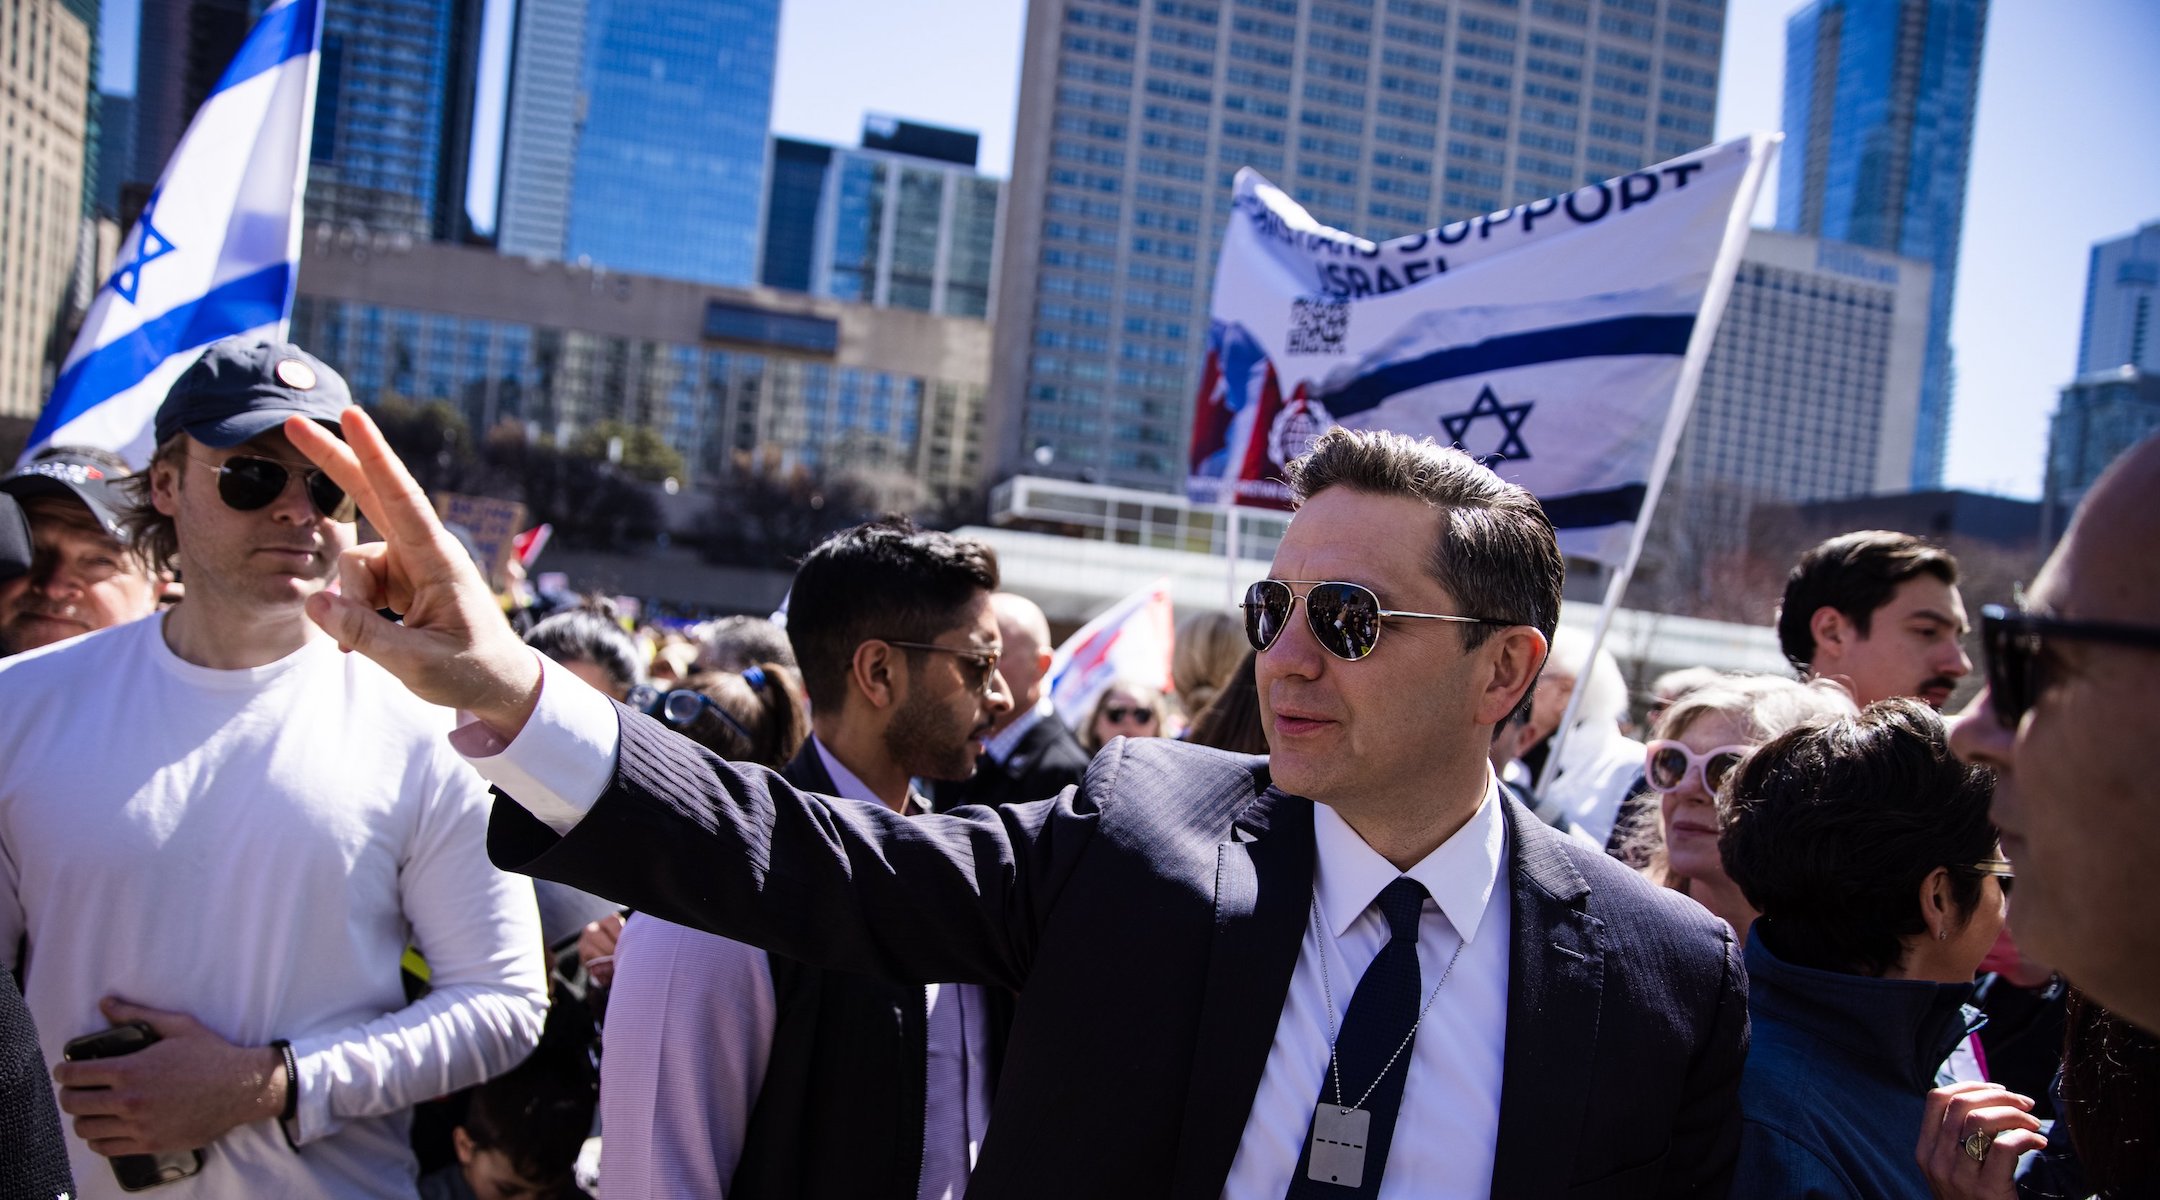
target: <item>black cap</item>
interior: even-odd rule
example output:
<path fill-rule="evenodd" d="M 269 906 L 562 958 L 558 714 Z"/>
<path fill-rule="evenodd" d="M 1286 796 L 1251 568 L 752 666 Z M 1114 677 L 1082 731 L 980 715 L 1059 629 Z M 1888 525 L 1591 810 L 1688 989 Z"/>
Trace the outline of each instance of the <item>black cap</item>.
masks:
<path fill-rule="evenodd" d="M 33 546 L 26 516 L 13 497 L 0 492 L 0 581 L 15 579 L 29 572 L 33 558 Z"/>
<path fill-rule="evenodd" d="M 115 467 L 110 460 L 61 447 L 47 451 L 0 482 L 0 491 L 22 501 L 41 495 L 64 495 L 83 504 L 111 536 L 125 540 L 121 515 L 133 502 L 129 481 L 133 476 Z"/>
<path fill-rule="evenodd" d="M 339 374 L 305 351 L 292 344 L 234 337 L 211 344 L 174 384 L 156 415 L 154 434 L 158 444 L 183 431 L 208 446 L 229 449 L 276 428 L 295 414 L 335 426 L 341 413 L 352 402 L 348 386 Z"/>

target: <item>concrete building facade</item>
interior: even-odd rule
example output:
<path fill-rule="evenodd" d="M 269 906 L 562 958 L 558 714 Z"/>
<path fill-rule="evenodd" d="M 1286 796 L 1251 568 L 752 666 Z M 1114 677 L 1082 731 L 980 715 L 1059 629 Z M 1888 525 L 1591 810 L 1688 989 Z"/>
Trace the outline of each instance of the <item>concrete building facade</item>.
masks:
<path fill-rule="evenodd" d="M 35 417 L 49 391 L 51 350 L 59 341 L 61 320 L 76 289 L 83 218 L 87 116 L 91 81 L 92 31 L 62 0 L 16 0 L 0 27 L 0 69 L 7 73 L 0 97 L 6 119 L 0 126 L 0 416 Z"/>
<path fill-rule="evenodd" d="M 604 420 L 650 427 L 686 460 L 687 485 L 724 481 L 748 469 L 871 470 L 905 474 L 939 499 L 969 493 L 981 485 L 980 427 L 990 339 L 986 322 L 858 305 L 766 289 L 730 289 L 499 255 L 484 249 L 437 243 L 390 250 L 317 234 L 305 248 L 291 336 L 345 373 L 363 404 L 390 397 L 451 404 L 479 435 L 505 422 L 563 441 Z"/>

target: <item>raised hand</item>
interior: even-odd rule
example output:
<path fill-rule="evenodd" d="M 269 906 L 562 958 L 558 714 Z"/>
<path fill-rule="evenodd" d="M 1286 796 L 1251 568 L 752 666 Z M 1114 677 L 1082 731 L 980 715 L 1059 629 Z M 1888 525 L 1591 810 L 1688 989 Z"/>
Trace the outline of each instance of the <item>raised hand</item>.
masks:
<path fill-rule="evenodd" d="M 515 737 L 537 704 L 541 675 L 539 662 L 509 626 L 479 570 L 459 543 L 444 529 L 422 491 L 363 410 L 349 406 L 342 415 L 343 442 L 306 418 L 292 417 L 283 428 L 294 446 L 328 473 L 359 505 L 386 540 L 356 547 L 342 555 L 339 574 L 341 594 L 319 593 L 307 602 L 307 614 L 345 649 L 367 655 L 426 701 L 471 712 L 504 737 Z M 403 624 L 385 619 L 375 610 L 385 608 L 403 614 Z"/>

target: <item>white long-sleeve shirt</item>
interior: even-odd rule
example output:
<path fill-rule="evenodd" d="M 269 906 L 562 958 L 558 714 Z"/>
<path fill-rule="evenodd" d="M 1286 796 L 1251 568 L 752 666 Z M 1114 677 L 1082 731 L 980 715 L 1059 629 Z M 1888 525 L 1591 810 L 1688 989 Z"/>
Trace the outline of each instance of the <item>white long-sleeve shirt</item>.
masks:
<path fill-rule="evenodd" d="M 295 1152 L 272 1120 L 238 1127 L 208 1147 L 202 1173 L 157 1190 L 168 1199 L 237 1195 L 412 1196 L 415 1168 L 407 1137 L 409 1107 L 507 1070 L 536 1046 L 546 1003 L 537 914 L 528 882 L 494 869 L 484 853 L 489 793 L 444 739 L 453 715 L 418 701 L 382 669 L 323 638 L 264 668 L 228 671 L 197 667 L 172 654 L 154 617 L 0 662 L 0 961 L 19 965 L 46 1059 L 57 1063 L 65 1041 L 107 1026 L 97 1006 L 103 995 L 189 1015 L 239 1045 L 291 1041 L 300 1073 Z M 107 1162 L 71 1134 L 67 1138 L 79 1197 L 122 1196 Z M 399 958 L 409 942 L 429 960 L 433 991 L 408 1006 L 400 983 Z"/>

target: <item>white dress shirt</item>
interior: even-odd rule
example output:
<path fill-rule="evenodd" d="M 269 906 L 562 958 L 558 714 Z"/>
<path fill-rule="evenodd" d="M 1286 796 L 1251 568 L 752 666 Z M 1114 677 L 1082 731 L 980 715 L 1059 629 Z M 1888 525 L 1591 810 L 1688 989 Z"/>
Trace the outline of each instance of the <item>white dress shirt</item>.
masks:
<path fill-rule="evenodd" d="M 1506 827 L 1496 787 L 1489 780 L 1485 800 L 1461 830 L 1404 873 L 1368 846 L 1331 807 L 1314 805 L 1317 850 L 1314 883 L 1321 928 L 1307 927 L 1263 1075 L 1222 1193 L 1229 1200 L 1280 1200 L 1296 1168 L 1329 1066 L 1332 1045 L 1326 991 L 1332 990 L 1336 1030 L 1362 975 L 1390 936 L 1384 917 L 1372 903 L 1389 883 L 1405 873 L 1427 888 L 1417 947 L 1422 991 L 1430 995 L 1460 945 L 1462 954 L 1415 1030 L 1407 1078 L 1381 1188 L 1381 1197 L 1487 1197 L 1491 1185 L 1504 1055 L 1510 938 L 1509 888 L 1504 874 Z M 1353 1105 L 1373 1080 L 1344 1078 L 1344 1103 Z M 1323 989 L 1319 951 L 1324 940 L 1327 988 Z"/>

